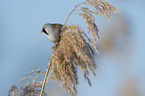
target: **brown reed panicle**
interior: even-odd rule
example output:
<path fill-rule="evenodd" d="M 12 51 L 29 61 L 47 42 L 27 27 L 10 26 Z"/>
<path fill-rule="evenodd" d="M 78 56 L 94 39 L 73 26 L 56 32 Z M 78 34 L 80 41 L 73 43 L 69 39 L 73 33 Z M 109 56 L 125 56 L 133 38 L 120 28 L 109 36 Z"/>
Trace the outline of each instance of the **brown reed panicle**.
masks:
<path fill-rule="evenodd" d="M 94 52 L 91 48 L 90 46 L 86 41 L 83 36 L 83 31 L 80 27 L 76 25 L 71 25 L 73 26 L 66 25 L 64 29 L 64 31 L 61 35 L 62 38 L 60 38 L 61 40 L 55 45 L 54 50 L 51 56 L 50 57 L 51 68 L 51 72 L 49 75 L 49 79 L 55 79 L 61 83 L 65 89 L 65 90 L 69 90 L 69 92 L 73 95 L 75 95 L 77 91 L 76 88 L 77 83 L 78 85 L 77 67 L 78 66 L 80 66 L 84 72 L 84 76 L 87 80 L 91 87 L 91 85 L 90 80 L 88 76 L 89 74 L 88 68 L 89 69 L 93 72 L 94 76 L 95 74 L 94 70 L 96 69 L 96 65 L 94 60 L 93 57 Z"/>
<path fill-rule="evenodd" d="M 30 82 L 26 83 L 25 85 L 20 88 L 19 89 L 16 85 L 12 85 L 9 91 L 9 92 L 8 96 L 39 96 L 41 89 L 41 85 L 42 87 L 43 82 L 35 82 L 36 78 L 39 78 L 40 73 L 45 73 L 45 71 L 41 71 L 40 68 L 36 70 L 32 70 L 32 71 L 25 74 L 21 80 L 19 80 L 17 84 L 19 84 L 21 82 L 28 81 L 28 79 L 31 79 Z M 47 96 L 45 92 L 43 92 L 43 96 Z M 31 76 L 34 75 L 36 76 Z"/>
<path fill-rule="evenodd" d="M 89 77 L 89 69 L 95 75 L 96 64 L 93 57 L 94 52 L 99 53 L 95 45 L 97 38 L 99 38 L 98 34 L 98 30 L 97 26 L 95 22 L 95 17 L 94 19 L 93 15 L 103 15 L 107 17 L 109 20 L 111 13 L 111 11 L 115 11 L 115 12 L 119 11 L 117 9 L 106 2 L 102 1 L 92 0 L 86 0 L 86 1 L 75 6 L 75 7 L 68 17 L 65 23 L 62 31 L 57 42 L 56 43 L 54 47 L 54 50 L 51 56 L 50 55 L 51 72 L 49 75 L 49 79 L 52 80 L 57 80 L 63 86 L 65 90 L 70 92 L 71 96 L 76 96 L 77 94 L 76 85 L 80 82 L 78 81 L 77 70 L 79 66 L 83 71 L 84 73 L 84 77 L 88 82 L 91 87 L 91 83 Z M 65 25 L 69 17 L 74 11 L 76 11 L 75 15 L 76 14 L 83 17 L 83 18 L 86 22 L 87 27 L 87 31 L 91 33 L 94 40 L 94 42 L 91 41 L 91 37 L 87 36 L 89 35 L 85 33 L 84 30 L 77 25 L 75 24 L 69 25 Z M 90 5 L 92 9 L 92 10 L 86 7 L 77 7 L 84 4 L 85 5 Z M 93 49 L 91 47 L 92 45 Z M 93 50 L 94 48 L 95 50 L 95 51 Z"/>
<path fill-rule="evenodd" d="M 8 96 L 20 96 L 20 93 L 17 87 L 18 86 L 12 85 L 9 91 Z"/>

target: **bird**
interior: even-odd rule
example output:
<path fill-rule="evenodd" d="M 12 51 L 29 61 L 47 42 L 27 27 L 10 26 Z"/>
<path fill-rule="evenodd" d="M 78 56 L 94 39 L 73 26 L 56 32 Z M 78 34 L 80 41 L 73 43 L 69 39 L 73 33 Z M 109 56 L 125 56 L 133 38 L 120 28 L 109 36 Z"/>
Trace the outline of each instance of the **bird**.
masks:
<path fill-rule="evenodd" d="M 42 30 L 41 29 L 40 33 L 44 33 L 48 38 L 51 42 L 56 43 L 57 42 L 58 44 L 61 38 L 61 36 L 59 36 L 62 31 L 62 29 L 64 25 L 57 23 L 52 24 L 50 23 L 45 23 L 47 24 L 43 25 Z M 84 43 L 87 45 L 83 46 L 87 48 L 86 49 L 89 53 L 90 51 L 92 55 L 94 55 L 94 51 L 90 45 L 86 42 Z M 71 32 L 71 30 L 67 29 L 65 29 L 64 32 Z M 52 49 L 54 48 L 53 46 Z"/>
<path fill-rule="evenodd" d="M 58 39 L 60 33 L 61 33 L 63 26 L 64 25 L 56 23 L 50 24 L 52 23 L 45 23 L 47 24 L 43 25 L 42 30 L 41 29 L 40 33 L 44 33 L 48 38 L 51 42 L 56 43 Z"/>

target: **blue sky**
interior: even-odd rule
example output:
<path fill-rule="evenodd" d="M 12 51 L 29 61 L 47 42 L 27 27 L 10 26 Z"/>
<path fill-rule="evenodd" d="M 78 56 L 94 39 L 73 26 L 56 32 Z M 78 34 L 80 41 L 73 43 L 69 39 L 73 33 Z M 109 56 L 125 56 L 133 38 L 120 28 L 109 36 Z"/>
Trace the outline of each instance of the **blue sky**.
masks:
<path fill-rule="evenodd" d="M 46 23 L 50 22 L 53 23 L 57 22 L 63 24 L 68 15 L 75 5 L 81 2 L 83 0 L 24 0 L 0 0 L 0 54 L 0 86 L 1 84 L 0 91 L 0 96 L 7 96 L 10 86 L 17 83 L 21 79 L 25 73 L 35 69 L 41 68 L 45 70 L 48 62 L 48 58 L 51 54 L 53 50 L 50 48 L 54 45 L 42 34 L 40 34 L 41 27 Z M 133 74 L 136 78 L 138 83 L 137 82 L 140 92 L 140 96 L 143 96 L 143 90 L 145 90 L 145 69 L 144 71 L 145 65 L 145 37 L 144 39 L 145 34 L 144 30 L 145 24 L 144 25 L 145 19 L 145 5 L 144 7 L 145 1 L 143 0 L 107 0 L 110 4 L 117 7 L 124 16 L 128 19 L 131 32 L 132 36 L 131 42 L 132 46 L 132 54 L 130 57 L 130 66 L 128 69 L 129 73 Z M 91 87 L 80 77 L 81 82 L 78 88 L 78 92 L 79 90 L 78 96 L 116 96 L 114 92 L 119 84 L 118 84 L 123 77 L 123 65 L 115 64 L 118 62 L 112 57 L 105 56 L 101 58 L 98 70 L 98 75 L 95 77 L 91 76 L 93 86 Z M 80 23 L 81 21 L 76 18 L 77 17 L 72 16 L 70 20 Z M 102 24 L 100 19 L 96 24 Z"/>

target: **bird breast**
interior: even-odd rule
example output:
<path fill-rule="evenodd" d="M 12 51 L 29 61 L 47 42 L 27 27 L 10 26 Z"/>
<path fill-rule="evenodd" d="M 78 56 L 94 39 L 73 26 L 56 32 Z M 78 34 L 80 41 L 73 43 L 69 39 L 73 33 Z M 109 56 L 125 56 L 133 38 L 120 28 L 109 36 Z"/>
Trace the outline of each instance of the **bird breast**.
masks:
<path fill-rule="evenodd" d="M 51 42 L 56 43 L 57 39 L 58 38 L 53 36 L 47 35 L 48 38 Z"/>

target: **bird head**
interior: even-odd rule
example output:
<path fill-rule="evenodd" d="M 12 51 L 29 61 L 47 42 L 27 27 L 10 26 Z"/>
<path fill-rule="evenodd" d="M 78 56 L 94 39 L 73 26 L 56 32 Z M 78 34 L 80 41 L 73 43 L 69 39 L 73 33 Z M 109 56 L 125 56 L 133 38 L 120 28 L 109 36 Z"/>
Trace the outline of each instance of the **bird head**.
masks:
<path fill-rule="evenodd" d="M 51 42 L 55 43 L 56 42 L 59 35 L 62 30 L 63 25 L 61 24 L 52 24 L 48 23 L 44 25 L 43 24 L 42 31 L 40 31 L 41 34 L 41 32 L 45 34 Z"/>

